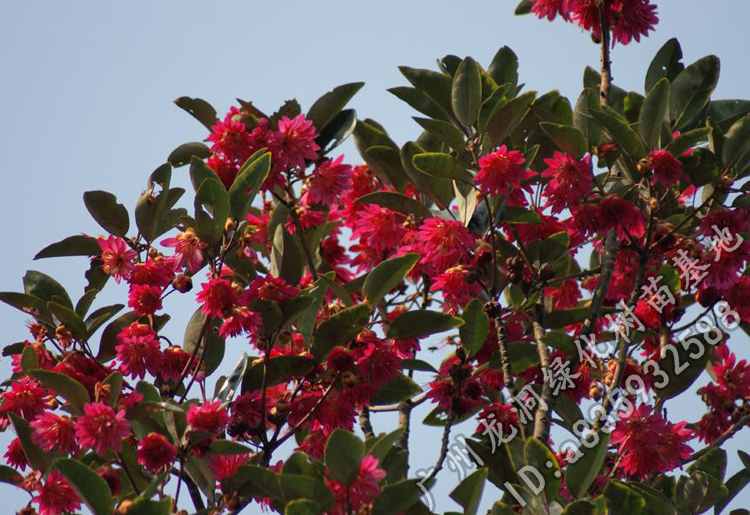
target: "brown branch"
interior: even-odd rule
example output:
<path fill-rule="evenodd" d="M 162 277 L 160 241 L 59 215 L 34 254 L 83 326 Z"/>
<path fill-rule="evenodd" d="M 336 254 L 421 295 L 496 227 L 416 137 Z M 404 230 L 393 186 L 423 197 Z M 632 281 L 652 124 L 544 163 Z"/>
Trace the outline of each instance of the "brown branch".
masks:
<path fill-rule="evenodd" d="M 537 349 L 540 360 L 540 366 L 543 373 L 543 383 L 540 404 L 535 413 L 534 433 L 534 437 L 546 443 L 548 439 L 551 422 L 551 412 L 552 393 L 550 381 L 547 377 L 550 365 L 549 347 L 543 341 L 545 334 L 540 321 L 542 317 L 543 309 L 543 305 L 537 304 L 537 319 L 532 322 L 533 331 Z"/>
<path fill-rule="evenodd" d="M 370 415 L 370 410 L 368 406 L 364 406 L 359 413 L 359 423 L 360 427 L 364 434 L 365 438 L 370 438 L 375 436 L 374 430 L 371 422 Z"/>
<path fill-rule="evenodd" d="M 710 451 L 721 446 L 726 441 L 734 436 L 742 428 L 750 423 L 750 414 L 741 418 L 731 426 L 716 440 L 706 447 L 692 454 L 684 463 L 685 464 L 698 459 Z"/>

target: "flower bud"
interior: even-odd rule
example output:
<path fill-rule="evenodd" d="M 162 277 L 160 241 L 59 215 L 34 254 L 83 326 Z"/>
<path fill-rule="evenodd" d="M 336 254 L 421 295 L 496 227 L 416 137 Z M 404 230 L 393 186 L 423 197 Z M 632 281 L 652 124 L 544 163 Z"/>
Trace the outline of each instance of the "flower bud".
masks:
<path fill-rule="evenodd" d="M 179 274 L 173 279 L 172 284 L 175 289 L 176 290 L 181 293 L 187 293 L 192 289 L 193 285 L 191 277 L 183 274 Z"/>
<path fill-rule="evenodd" d="M 236 223 L 234 219 L 230 217 L 226 220 L 224 228 L 225 233 L 226 232 L 230 232 L 235 230 L 236 228 Z"/>

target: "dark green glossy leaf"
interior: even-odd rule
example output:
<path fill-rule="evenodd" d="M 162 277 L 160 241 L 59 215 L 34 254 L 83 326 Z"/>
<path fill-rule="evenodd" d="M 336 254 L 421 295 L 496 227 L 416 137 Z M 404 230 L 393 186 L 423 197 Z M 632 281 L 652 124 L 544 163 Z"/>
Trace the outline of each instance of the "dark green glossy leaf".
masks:
<path fill-rule="evenodd" d="M 202 350 L 203 354 L 203 365 L 205 368 L 205 375 L 208 376 L 214 372 L 219 366 L 223 360 L 225 348 L 225 339 L 218 335 L 218 331 L 221 324 L 221 319 L 217 318 L 213 318 L 207 322 L 206 315 L 201 312 L 201 308 L 197 308 L 190 319 L 185 330 L 183 347 L 187 352 L 191 353 L 195 347 L 205 340 L 205 345 Z"/>
<path fill-rule="evenodd" d="M 407 312 L 402 314 L 392 321 L 388 329 L 388 337 L 396 339 L 406 339 L 419 338 L 433 334 L 448 331 L 462 326 L 465 322 L 461 319 L 441 312 L 426 310 L 416 310 Z"/>
<path fill-rule="evenodd" d="M 29 422 L 9 411 L 8 417 L 29 463 L 34 470 L 44 473 L 48 469 L 50 455 L 38 447 L 32 440 L 32 431 L 29 425 Z"/>
<path fill-rule="evenodd" d="M 179 146 L 171 152 L 166 161 L 176 168 L 189 164 L 193 157 L 200 159 L 207 159 L 211 154 L 210 150 L 203 142 L 188 142 Z"/>
<path fill-rule="evenodd" d="M 475 298 L 467 303 L 461 316 L 465 323 L 459 327 L 459 332 L 462 345 L 467 350 L 467 357 L 473 357 L 481 348 L 485 342 L 489 331 L 489 320 L 483 309 L 483 304 L 479 299 Z"/>
<path fill-rule="evenodd" d="M 23 278 L 24 290 L 26 294 L 36 297 L 46 302 L 54 301 L 58 302 L 63 301 L 64 305 L 72 309 L 73 304 L 68 294 L 62 285 L 50 276 L 34 270 L 28 270 Z"/>
<path fill-rule="evenodd" d="M 540 124 L 540 128 L 552 139 L 563 152 L 579 159 L 586 152 L 588 147 L 586 139 L 583 133 L 578 129 L 574 127 L 553 123 L 545 122 Z"/>
<path fill-rule="evenodd" d="M 589 114 L 609 135 L 618 145 L 622 151 L 632 159 L 636 163 L 646 155 L 645 147 L 638 134 L 636 134 L 625 119 L 615 111 L 609 108 L 605 108 L 601 111 L 590 110 Z"/>
<path fill-rule="evenodd" d="M 93 256 L 99 254 L 101 250 L 95 238 L 83 235 L 74 235 L 55 243 L 49 245 L 36 254 L 34 258 L 35 260 L 39 259 L 56 257 L 71 256 Z"/>
<path fill-rule="evenodd" d="M 451 181 L 445 178 L 434 177 L 423 172 L 416 168 L 413 163 L 413 156 L 424 153 L 424 149 L 416 143 L 412 142 L 407 142 L 402 148 L 400 152 L 402 164 L 407 175 L 411 181 L 419 191 L 430 197 L 442 208 L 446 210 L 453 198 L 453 187 Z"/>
<path fill-rule="evenodd" d="M 448 75 L 430 70 L 410 68 L 402 65 L 399 69 L 409 82 L 446 113 L 452 113 L 452 103 L 451 99 L 452 91 L 452 78 Z"/>
<path fill-rule="evenodd" d="M 271 156 L 270 152 L 262 153 L 258 151 L 246 161 L 240 169 L 234 181 L 228 191 L 231 209 L 231 215 L 236 222 L 243 221 L 248 212 L 251 204 L 269 173 L 271 166 Z"/>
<path fill-rule="evenodd" d="M 488 468 L 480 468 L 467 477 L 450 493 L 450 497 L 464 508 L 463 515 L 475 515 L 478 509 L 488 472 Z"/>
<path fill-rule="evenodd" d="M 405 513 L 410 507 L 416 503 L 423 494 L 423 490 L 419 486 L 420 479 L 407 479 L 384 487 L 381 493 L 375 500 L 373 504 L 372 515 L 390 515 L 394 514 Z"/>
<path fill-rule="evenodd" d="M 357 436 L 350 432 L 342 429 L 337 429 L 329 436 L 325 450 L 325 463 L 335 479 L 340 483 L 344 485 L 350 485 L 357 477 L 360 462 L 364 456 L 364 444 Z"/>
<path fill-rule="evenodd" d="M 147 188 L 138 199 L 135 211 L 135 218 L 138 229 L 143 237 L 149 242 L 153 241 L 158 235 L 158 228 L 164 214 L 172 207 L 167 205 L 170 197 L 169 186 L 171 179 L 171 165 L 166 163 L 155 170 L 150 176 L 148 183 Z"/>
<path fill-rule="evenodd" d="M 606 457 L 608 444 L 610 439 L 610 435 L 601 431 L 599 434 L 599 441 L 591 447 L 587 447 L 582 444 L 580 448 L 582 455 L 578 460 L 568 465 L 565 472 L 565 483 L 571 493 L 575 498 L 580 498 L 585 496 L 589 488 L 598 474 Z"/>
<path fill-rule="evenodd" d="M 377 265 L 368 275 L 366 279 L 362 290 L 364 301 L 374 306 L 378 305 L 383 298 L 401 282 L 417 263 L 420 257 L 418 254 L 408 254 L 386 260 Z"/>
<path fill-rule="evenodd" d="M 339 86 L 328 92 L 318 99 L 310 108 L 306 116 L 306 118 L 312 122 L 319 132 L 326 127 L 364 85 L 363 81 Z"/>
<path fill-rule="evenodd" d="M 482 97 L 482 86 L 480 70 L 479 66 L 474 59 L 470 57 L 466 57 L 458 67 L 452 83 L 452 94 L 451 98 L 453 111 L 458 121 L 467 127 L 473 126 L 477 119 L 481 105 Z"/>
<path fill-rule="evenodd" d="M 231 213 L 230 200 L 229 194 L 223 186 L 217 181 L 210 179 L 206 179 L 197 190 L 194 202 L 195 212 L 195 218 L 198 237 L 203 241 L 212 245 L 220 242 L 223 234 L 226 222 Z"/>
<path fill-rule="evenodd" d="M 202 99 L 183 96 L 174 101 L 175 104 L 189 113 L 201 123 L 210 131 L 212 127 L 217 121 L 217 114 L 214 108 L 209 103 Z"/>
<path fill-rule="evenodd" d="M 93 470 L 77 460 L 71 459 L 58 459 L 55 463 L 55 468 L 60 471 L 67 481 L 76 491 L 91 511 L 96 515 L 111 515 L 114 507 L 114 500 L 110 492 L 110 488 L 105 480 Z"/>
<path fill-rule="evenodd" d="M 321 362 L 335 346 L 341 345 L 345 345 L 357 336 L 366 325 L 372 311 L 372 306 L 368 303 L 363 303 L 352 307 L 342 310 L 321 323 L 314 335 L 311 352 L 316 361 Z"/>
<path fill-rule="evenodd" d="M 660 142 L 665 119 L 669 111 L 670 85 L 668 80 L 665 78 L 658 81 L 649 92 L 641 109 L 638 124 L 638 129 L 641 137 L 646 144 L 646 148 L 652 150 L 661 148 Z"/>
<path fill-rule="evenodd" d="M 665 43 L 659 50 L 649 66 L 646 77 L 645 86 L 645 91 L 650 91 L 662 78 L 666 78 L 671 81 L 685 68 L 681 61 L 683 55 L 681 47 L 677 39 L 673 38 Z"/>
<path fill-rule="evenodd" d="M 109 324 L 105 329 L 101 338 L 97 360 L 101 362 L 105 362 L 114 358 L 117 354 L 115 347 L 119 344 L 117 337 L 123 328 L 128 326 L 139 319 L 133 312 L 129 312 L 122 315 Z"/>
<path fill-rule="evenodd" d="M 455 158 L 448 154 L 432 152 L 413 155 L 412 162 L 415 168 L 424 173 L 436 177 L 445 178 L 463 181 L 472 181 L 472 176 L 462 164 Z"/>
<path fill-rule="evenodd" d="M 463 134 L 452 124 L 443 120 L 414 117 L 413 119 L 423 128 L 439 140 L 453 149 L 460 152 L 464 150 L 466 146 Z"/>
<path fill-rule="evenodd" d="M 673 122 L 673 128 L 679 130 L 685 128 L 706 106 L 718 82 L 720 70 L 720 63 L 718 58 L 714 56 L 707 56 L 690 65 L 680 72 L 672 82 L 670 102 L 670 117 Z"/>
<path fill-rule="evenodd" d="M 527 92 L 509 101 L 496 110 L 494 114 L 487 124 L 487 129 L 493 146 L 500 145 L 505 139 L 509 135 L 514 131 L 525 117 L 536 97 L 536 92 Z"/>
<path fill-rule="evenodd" d="M 726 134 L 722 151 L 722 160 L 725 167 L 731 169 L 737 166 L 744 167 L 750 157 L 750 116 L 746 116 L 735 123 L 730 127 Z"/>
<path fill-rule="evenodd" d="M 376 204 L 407 215 L 412 214 L 420 218 L 432 218 L 432 213 L 422 203 L 412 198 L 400 193 L 392 191 L 377 191 L 363 196 L 356 200 L 355 203 L 362 204 Z"/>
<path fill-rule="evenodd" d="M 85 387 L 76 380 L 69 376 L 64 374 L 47 370 L 38 369 L 29 371 L 28 374 L 41 383 L 48 389 L 61 396 L 73 405 L 82 411 L 85 404 L 90 402 L 89 394 Z"/>
<path fill-rule="evenodd" d="M 397 376 L 381 386 L 370 402 L 371 406 L 391 405 L 411 398 L 422 391 L 418 384 L 410 378 L 402 373 L 398 373 Z"/>
<path fill-rule="evenodd" d="M 495 55 L 488 69 L 488 73 L 498 85 L 511 84 L 510 95 L 515 95 L 517 90 L 518 80 L 518 59 L 513 50 L 506 46 L 502 46 Z"/>

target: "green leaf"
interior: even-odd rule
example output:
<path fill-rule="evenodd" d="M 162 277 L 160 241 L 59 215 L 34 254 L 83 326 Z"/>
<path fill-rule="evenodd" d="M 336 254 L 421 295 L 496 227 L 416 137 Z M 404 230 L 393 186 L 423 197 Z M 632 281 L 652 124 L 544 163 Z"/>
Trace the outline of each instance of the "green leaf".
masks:
<path fill-rule="evenodd" d="M 225 188 L 216 180 L 206 179 L 197 190 L 194 202 L 195 212 L 195 219 L 197 226 L 197 234 L 201 240 L 211 245 L 216 244 L 221 241 L 222 236 L 227 219 L 231 212 L 229 195 Z M 208 207 L 212 216 L 203 208 Z"/>
<path fill-rule="evenodd" d="M 479 66 L 474 59 L 470 57 L 466 57 L 459 66 L 452 83 L 452 94 L 451 98 L 453 111 L 457 119 L 466 127 L 470 127 L 476 122 L 481 105 L 482 97 L 482 87 L 480 70 Z"/>
<path fill-rule="evenodd" d="M 184 96 L 176 99 L 174 103 L 179 107 L 186 111 L 201 123 L 210 131 L 212 130 L 212 126 L 217 122 L 217 114 L 214 108 L 209 103 L 202 99 Z"/>
<path fill-rule="evenodd" d="M 205 345 L 203 349 L 203 364 L 205 368 L 205 375 L 208 376 L 214 372 L 219 366 L 223 360 L 225 348 L 225 339 L 218 335 L 218 331 L 221 324 L 221 319 L 216 318 L 206 321 L 207 316 L 201 312 L 201 308 L 197 308 L 191 317 L 186 327 L 184 338 L 183 346 L 186 352 L 191 353 L 195 347 L 201 343 L 201 337 L 205 338 Z M 205 324 L 207 324 L 206 330 L 203 329 Z"/>
<path fill-rule="evenodd" d="M 279 224 L 276 228 L 273 238 L 271 257 L 271 266 L 270 273 L 275 277 L 281 277 L 288 283 L 292 285 L 298 284 L 303 272 L 303 258 L 298 244 L 283 224 Z"/>
<path fill-rule="evenodd" d="M 224 186 L 220 179 L 210 167 L 202 160 L 196 157 L 191 160 L 189 173 L 193 189 L 197 192 L 200 186 L 207 180 L 212 180 L 219 184 L 223 189 Z"/>
<path fill-rule="evenodd" d="M 411 398 L 418 393 L 422 392 L 422 388 L 410 378 L 402 373 L 398 373 L 394 379 L 392 379 L 380 387 L 370 402 L 370 405 L 374 406 L 391 405 Z"/>
<path fill-rule="evenodd" d="M 24 477 L 18 472 L 12 468 L 6 465 L 0 465 L 0 482 L 6 483 L 14 486 L 18 486 L 23 481 Z"/>
<path fill-rule="evenodd" d="M 451 330 L 459 327 L 464 324 L 464 320 L 441 312 L 426 310 L 416 310 L 403 313 L 391 322 L 387 333 L 389 338 L 400 339 L 407 340 L 405 339 L 419 338 L 433 334 Z"/>
<path fill-rule="evenodd" d="M 100 253 L 101 251 L 96 239 L 92 237 L 83 235 L 74 235 L 55 243 L 49 245 L 35 255 L 34 260 L 46 258 L 69 256 L 94 256 Z"/>
<path fill-rule="evenodd" d="M 582 157 L 588 149 L 586 138 L 580 130 L 574 127 L 548 122 L 542 122 L 539 126 L 555 143 L 563 152 L 577 158 Z"/>
<path fill-rule="evenodd" d="M 362 204 L 373 204 L 382 206 L 407 215 L 412 214 L 420 218 L 432 218 L 432 212 L 420 202 L 401 193 L 390 191 L 377 191 L 363 196 L 356 200 L 355 203 Z"/>
<path fill-rule="evenodd" d="M 59 459 L 55 462 L 55 466 L 65 477 L 69 483 L 76 491 L 84 502 L 95 515 L 111 515 L 114 507 L 114 500 L 110 492 L 110 488 L 105 480 L 93 470 L 75 459 Z"/>
<path fill-rule="evenodd" d="M 738 454 L 745 468 L 742 469 L 735 474 L 726 481 L 726 486 L 729 494 L 717 504 L 714 513 L 717 515 L 722 512 L 725 507 L 750 483 L 750 455 L 740 450 Z M 710 485 L 710 481 L 706 482 Z M 708 491 L 708 486 L 706 490 Z"/>
<path fill-rule="evenodd" d="M 105 323 L 108 321 L 124 308 L 124 305 L 120 304 L 115 304 L 117 305 L 105 306 L 98 309 L 89 314 L 85 321 L 87 329 L 87 337 L 89 340 L 94 333 Z"/>
<path fill-rule="evenodd" d="M 374 306 L 378 305 L 383 298 L 401 282 L 417 263 L 421 257 L 417 254 L 412 253 L 389 259 L 378 264 L 367 276 L 362 290 L 364 301 Z"/>
<path fill-rule="evenodd" d="M 309 357 L 299 356 L 280 355 L 270 358 L 268 364 L 268 369 L 266 373 L 266 379 L 267 385 L 271 386 L 292 378 L 306 375 L 315 368 L 315 361 Z M 245 373 L 243 380 L 242 393 L 260 389 L 262 385 L 263 371 L 264 365 L 262 361 L 248 368 Z"/>
<path fill-rule="evenodd" d="M 676 489 L 674 496 L 676 506 L 680 511 L 680 513 L 687 513 L 691 514 L 699 512 L 699 508 L 703 502 L 709 489 L 710 481 L 708 476 L 704 472 L 698 471 L 689 476 L 687 479 L 680 478 L 681 480 Z"/>
<path fill-rule="evenodd" d="M 589 114 L 609 135 L 618 145 L 622 151 L 632 159 L 636 163 L 647 155 L 644 145 L 639 136 L 632 129 L 625 118 L 611 108 L 605 108 L 601 111 L 590 110 Z"/>
<path fill-rule="evenodd" d="M 24 289 L 25 293 L 47 302 L 54 301 L 60 303 L 61 299 L 66 307 L 73 308 L 73 304 L 67 292 L 61 284 L 51 277 L 43 273 L 29 269 L 26 273 L 23 279 Z"/>
<path fill-rule="evenodd" d="M 225 439 L 218 439 L 211 442 L 208 448 L 208 454 L 213 455 L 237 455 L 252 454 L 254 450 L 236 441 Z"/>
<path fill-rule="evenodd" d="M 39 360 L 38 355 L 36 351 L 33 346 L 29 345 L 24 345 L 21 355 L 21 367 L 22 371 L 28 373 L 30 370 L 37 369 L 39 364 Z"/>
<path fill-rule="evenodd" d="M 487 337 L 489 330 L 489 320 L 483 309 L 483 304 L 478 298 L 474 298 L 467 303 L 461 316 L 465 323 L 459 327 L 459 333 L 462 345 L 467 352 L 467 357 L 471 358 L 481 349 Z"/>
<path fill-rule="evenodd" d="M 459 181 L 472 181 L 472 176 L 460 162 L 449 154 L 434 152 L 428 152 L 414 155 L 412 159 L 413 165 L 420 171 L 428 175 L 436 177 L 453 179 Z"/>
<path fill-rule="evenodd" d="M 357 121 L 356 111 L 352 109 L 346 109 L 338 113 L 328 125 L 321 131 L 318 137 L 315 141 L 321 148 L 323 154 L 328 153 L 343 143 L 348 137 L 352 135 L 356 127 Z"/>
<path fill-rule="evenodd" d="M 680 394 L 692 385 L 705 369 L 710 356 L 712 347 L 708 342 L 707 338 L 715 338 L 715 334 L 707 333 L 701 333 L 688 337 L 685 341 L 694 343 L 686 343 L 687 350 L 678 342 L 669 345 L 663 349 L 663 356 L 659 362 L 659 367 L 668 377 L 668 384 L 663 388 L 654 388 L 659 399 L 670 399 Z M 697 353 L 701 353 L 700 357 L 694 358 L 688 355 Z M 701 351 L 697 350 L 700 344 Z"/>
<path fill-rule="evenodd" d="M 327 126 L 341 111 L 356 93 L 364 86 L 364 82 L 355 82 L 346 84 L 339 86 L 328 92 L 318 99 L 310 108 L 306 116 L 308 120 L 312 121 L 314 125 L 319 132 Z"/>
<path fill-rule="evenodd" d="M 45 370 L 38 369 L 36 370 L 31 370 L 27 373 L 50 390 L 61 396 L 77 408 L 82 412 L 84 405 L 90 401 L 89 393 L 83 385 L 76 380 L 69 376 L 61 373 Z"/>
<path fill-rule="evenodd" d="M 635 490 L 621 482 L 616 480 L 610 480 L 604 490 L 604 495 L 607 507 L 612 515 L 644 515 L 648 513 L 647 504 L 643 497 Z"/>
<path fill-rule="evenodd" d="M 8 417 L 18 438 L 25 455 L 32 468 L 36 471 L 45 472 L 49 465 L 49 459 L 50 455 L 38 447 L 32 440 L 32 431 L 29 425 L 29 422 L 13 413 L 9 411 Z"/>
<path fill-rule="evenodd" d="M 581 498 L 585 496 L 589 488 L 598 474 L 606 457 L 608 444 L 611 436 L 607 433 L 599 432 L 599 441 L 591 447 L 581 446 L 580 450 L 583 454 L 578 460 L 569 464 L 565 472 L 565 482 L 567 487 L 573 496 L 577 498 Z"/>
<path fill-rule="evenodd" d="M 525 441 L 523 452 L 526 463 L 535 467 L 540 473 L 544 479 L 544 493 L 549 504 L 556 497 L 562 481 L 562 476 L 561 471 L 556 459 L 548 447 L 538 439 L 532 437 Z"/>
<path fill-rule="evenodd" d="M 750 101 L 746 100 L 717 100 L 710 102 L 709 106 L 708 115 L 719 128 L 725 132 L 737 121 L 750 113 Z"/>
<path fill-rule="evenodd" d="M 401 161 L 400 153 L 397 148 L 385 145 L 376 145 L 367 148 L 363 156 L 378 177 L 385 177 L 398 191 L 403 191 L 406 186 L 406 173 L 403 169 Z"/>
<path fill-rule="evenodd" d="M 693 472 L 702 471 L 713 477 L 719 481 L 723 481 L 726 473 L 727 463 L 727 455 L 726 450 L 719 448 L 713 448 L 701 456 L 687 468 L 687 472 L 692 474 Z"/>
<path fill-rule="evenodd" d="M 502 46 L 498 51 L 493 58 L 491 63 L 488 69 L 488 73 L 500 87 L 505 84 L 511 84 L 510 94 L 515 95 L 517 88 L 519 75 L 518 72 L 518 58 L 512 49 L 506 46 Z"/>
<path fill-rule="evenodd" d="M 746 116 L 735 123 L 730 127 L 726 134 L 722 152 L 722 160 L 725 167 L 731 169 L 737 166 L 743 166 L 747 164 L 748 158 L 750 158 L 750 116 Z"/>
<path fill-rule="evenodd" d="M 169 196 L 169 186 L 171 178 L 171 165 L 167 163 L 157 168 L 150 176 L 147 187 L 138 200 L 135 211 L 135 216 L 136 224 L 142 236 L 149 242 L 153 241 L 159 235 L 157 229 L 165 213 L 171 206 L 167 207 Z"/>
<path fill-rule="evenodd" d="M 679 130 L 684 128 L 697 117 L 707 104 L 718 82 L 720 70 L 720 60 L 715 56 L 707 56 L 690 65 L 680 72 L 672 82 L 670 102 L 670 117 L 673 122 L 673 128 Z"/>
<path fill-rule="evenodd" d="M 673 154 L 674 156 L 679 157 L 689 150 L 694 148 L 698 145 L 707 141 L 709 136 L 711 133 L 711 129 L 707 128 L 701 128 L 683 133 L 668 144 L 665 149 Z"/>
<path fill-rule="evenodd" d="M 425 130 L 436 138 L 456 151 L 460 152 L 464 150 L 466 146 L 463 134 L 451 123 L 438 119 L 433 119 L 414 117 L 412 118 Z"/>
<path fill-rule="evenodd" d="M 657 82 L 649 92 L 641 109 L 638 122 L 638 129 L 641 137 L 645 143 L 647 148 L 652 150 L 661 148 L 660 142 L 665 119 L 669 111 L 670 85 L 668 79 L 664 78 Z"/>
<path fill-rule="evenodd" d="M 413 165 L 413 156 L 424 153 L 424 149 L 416 143 L 412 142 L 407 142 L 401 149 L 400 154 L 403 167 L 408 177 L 418 190 L 432 198 L 441 208 L 447 209 L 453 198 L 453 189 L 451 181 L 445 178 L 434 177 L 419 170 Z"/>
<path fill-rule="evenodd" d="M 211 150 L 203 142 L 189 142 L 180 145 L 170 153 L 166 161 L 176 168 L 189 164 L 194 156 L 199 159 L 205 159 L 211 156 Z"/>
<path fill-rule="evenodd" d="M 416 110 L 432 119 L 437 119 L 446 120 L 450 118 L 441 108 L 422 92 L 415 88 L 403 86 L 391 88 L 386 90 Z"/>
<path fill-rule="evenodd" d="M 127 512 L 130 515 L 170 515 L 173 511 L 172 500 L 169 496 L 157 501 L 136 497 Z"/>
<path fill-rule="evenodd" d="M 323 515 L 323 510 L 319 504 L 312 500 L 308 499 L 296 499 L 287 503 L 284 510 L 284 515 Z"/>
<path fill-rule="evenodd" d="M 119 344 L 117 337 L 123 328 L 128 326 L 138 320 L 138 316 L 134 312 L 129 312 L 122 315 L 109 324 L 105 329 L 102 335 L 97 356 L 96 357 L 98 361 L 105 362 L 114 358 L 117 354 L 115 347 Z"/>
<path fill-rule="evenodd" d="M 464 508 L 463 515 L 475 515 L 478 509 L 488 472 L 488 468 L 480 468 L 467 477 L 450 493 L 450 497 Z"/>
<path fill-rule="evenodd" d="M 410 68 L 402 65 L 399 70 L 412 85 L 423 94 L 437 106 L 450 116 L 452 112 L 452 87 L 453 80 L 449 75 L 429 70 Z"/>
<path fill-rule="evenodd" d="M 595 146 L 599 144 L 602 136 L 602 132 L 599 126 L 591 119 L 590 110 L 601 110 L 601 107 L 598 92 L 590 88 L 585 88 L 582 92 L 577 101 L 574 112 L 574 124 L 585 136 L 587 143 L 587 149 Z"/>
<path fill-rule="evenodd" d="M 329 437 L 325 449 L 325 463 L 335 479 L 340 483 L 347 486 L 353 483 L 358 476 L 359 465 L 364 455 L 364 444 L 357 436 L 350 432 L 340 428 L 335 430 Z"/>
<path fill-rule="evenodd" d="M 333 508 L 334 504 L 334 498 L 330 489 L 326 484 L 324 479 L 320 477 L 311 477 L 300 474 L 283 473 L 280 478 L 282 492 L 285 499 L 295 499 L 302 498 L 316 501 L 322 508 L 329 510 Z"/>
<path fill-rule="evenodd" d="M 109 387 L 110 403 L 112 407 L 115 407 L 119 399 L 120 394 L 122 389 L 123 379 L 122 373 L 118 371 L 114 371 L 107 376 L 102 383 L 104 385 Z"/>
<path fill-rule="evenodd" d="M 130 225 L 128 211 L 123 205 L 118 203 L 116 196 L 107 191 L 86 191 L 83 196 L 85 205 L 92 216 L 102 228 L 111 234 L 118 236 L 126 236 Z"/>
<path fill-rule="evenodd" d="M 87 328 L 82 319 L 73 309 L 55 302 L 48 302 L 47 306 L 57 319 L 75 334 L 79 340 L 84 341 L 87 336 Z"/>
<path fill-rule="evenodd" d="M 407 479 L 384 487 L 380 495 L 374 500 L 372 511 L 372 515 L 388 515 L 404 513 L 419 500 L 423 493 L 422 489 L 418 486 L 420 481 L 417 479 Z"/>
<path fill-rule="evenodd" d="M 317 362 L 322 361 L 335 346 L 341 345 L 345 345 L 355 338 L 365 327 L 372 311 L 372 306 L 365 302 L 352 307 L 347 308 L 335 314 L 320 324 L 314 335 L 311 349 L 311 353 Z"/>
<path fill-rule="evenodd" d="M 11 292 L 0 292 L 0 301 L 5 303 L 23 312 L 47 323 L 52 325 L 52 315 L 47 307 L 46 303 L 34 296 L 21 293 Z"/>
<path fill-rule="evenodd" d="M 261 154 L 259 150 L 249 158 L 240 169 L 228 192 L 231 208 L 231 215 L 234 220 L 238 222 L 244 220 L 254 199 L 268 175 L 271 168 L 271 154 L 267 152 Z"/>
<path fill-rule="evenodd" d="M 649 66 L 646 77 L 645 86 L 645 91 L 650 91 L 662 78 L 666 78 L 671 81 L 685 68 L 681 61 L 682 57 L 682 49 L 677 39 L 673 38 L 665 43 L 659 50 Z"/>
<path fill-rule="evenodd" d="M 436 374 L 439 373 L 437 369 L 426 361 L 418 359 L 402 359 L 401 364 L 403 369 L 408 370 L 428 372 Z"/>
<path fill-rule="evenodd" d="M 496 110 L 494 114 L 487 124 L 487 130 L 489 134 L 492 146 L 496 146 L 502 144 L 506 137 L 512 133 L 525 117 L 536 97 L 536 92 L 527 92 L 509 101 Z"/>

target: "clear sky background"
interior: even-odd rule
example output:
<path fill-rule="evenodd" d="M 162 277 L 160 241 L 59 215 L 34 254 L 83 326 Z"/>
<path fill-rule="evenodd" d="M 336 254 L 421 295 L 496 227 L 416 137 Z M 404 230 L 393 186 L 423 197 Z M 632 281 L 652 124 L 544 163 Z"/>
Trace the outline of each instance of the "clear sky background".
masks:
<path fill-rule="evenodd" d="M 471 55 L 487 66 L 499 46 L 508 45 L 520 56 L 520 75 L 527 88 L 544 92 L 555 88 L 576 102 L 585 65 L 598 66 L 598 51 L 585 34 L 569 24 L 512 16 L 517 0 L 459 2 L 412 0 L 369 2 L 345 1 L 207 2 L 164 0 L 158 2 L 10 1 L 2 4 L 0 18 L 0 103 L 0 149 L 2 153 L 0 197 L 0 236 L 3 242 L 0 291 L 20 291 L 23 272 L 34 268 L 55 276 L 76 299 L 82 293 L 85 259 L 72 257 L 32 263 L 32 256 L 47 244 L 73 234 L 102 232 L 83 207 L 82 192 L 101 188 L 114 193 L 131 210 L 149 175 L 180 143 L 205 139 L 205 129 L 171 102 L 181 95 L 204 97 L 223 114 L 238 96 L 271 113 L 287 98 L 296 97 L 305 111 L 316 98 L 338 84 L 365 80 L 366 86 L 351 103 L 361 117 L 372 117 L 384 125 L 397 143 L 416 138 L 419 131 L 410 108 L 385 90 L 405 83 L 396 66 L 435 67 L 435 59 L 446 54 Z M 660 23 L 655 34 L 638 44 L 616 48 L 613 55 L 614 82 L 625 89 L 642 91 L 646 68 L 658 48 L 670 37 L 679 37 L 688 63 L 712 52 L 722 59 L 721 79 L 715 98 L 750 98 L 748 62 L 750 4 L 745 0 L 662 0 L 659 4 Z M 440 430 L 417 428 L 412 432 L 413 470 L 431 465 L 438 451 Z M 5 305 L 0 306 L 1 346 L 27 338 L 25 316 Z M 179 341 L 191 309 L 192 297 L 172 300 L 168 307 L 175 315 L 165 334 Z M 696 421 L 704 406 L 694 397 L 668 404 L 671 418 Z M 458 479 L 446 468 L 439 478 L 437 499 L 442 510 L 459 508 L 446 496 Z M 0 485 L 6 513 L 24 504 L 29 498 L 7 485 Z M 733 449 L 750 448 L 750 430 L 745 430 L 730 444 L 730 475 L 739 466 Z M 110 284 L 97 305 L 121 302 L 127 291 Z M 749 339 L 740 332 L 733 335 L 732 349 L 747 358 Z M 236 341 L 227 352 L 227 368 L 247 348 Z M 376 432 L 393 429 L 393 420 L 380 415 L 374 419 Z M 188 186 L 186 168 L 175 170 L 173 182 Z M 734 508 L 750 506 L 750 496 L 747 492 L 732 503 Z M 351 143 L 343 148 L 349 162 L 359 161 Z M 10 358 L 1 358 L 0 375 L 8 376 Z M 499 498 L 493 489 L 487 489 L 484 505 Z M 415 418 L 416 427 L 429 408 L 421 406 Z M 0 434 L 1 455 L 11 434 Z M 468 434 L 475 426 L 466 424 L 457 430 Z"/>

